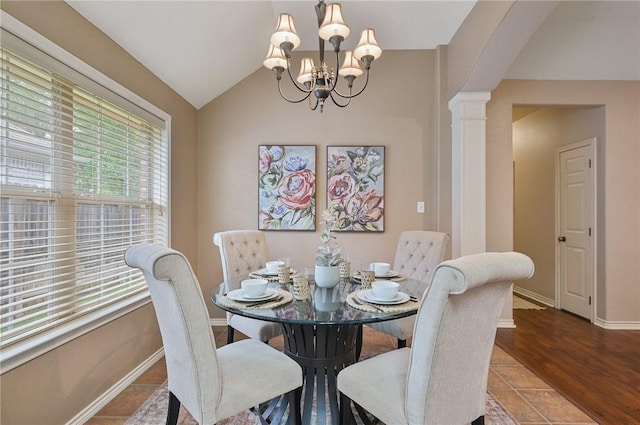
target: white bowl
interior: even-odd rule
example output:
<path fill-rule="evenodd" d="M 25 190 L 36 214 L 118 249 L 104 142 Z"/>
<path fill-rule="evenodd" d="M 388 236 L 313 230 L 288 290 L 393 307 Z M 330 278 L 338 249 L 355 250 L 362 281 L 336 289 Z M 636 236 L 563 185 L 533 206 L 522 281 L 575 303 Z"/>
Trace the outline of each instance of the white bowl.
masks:
<path fill-rule="evenodd" d="M 267 288 L 268 280 L 264 279 L 248 279 L 241 282 L 241 287 L 245 295 L 249 297 L 258 297 L 264 294 Z"/>
<path fill-rule="evenodd" d="M 266 262 L 266 268 L 269 273 L 277 273 L 278 271 L 279 266 L 284 264 L 284 262 L 282 261 L 270 261 Z"/>
<path fill-rule="evenodd" d="M 377 280 L 372 283 L 372 290 L 374 295 L 377 299 L 384 300 L 391 300 L 395 298 L 398 294 L 399 284 L 395 282 L 386 280 Z"/>
<path fill-rule="evenodd" d="M 379 262 L 375 262 L 370 264 L 370 270 L 375 272 L 376 277 L 377 276 L 385 276 L 389 273 L 390 269 L 390 265 L 389 263 Z"/>

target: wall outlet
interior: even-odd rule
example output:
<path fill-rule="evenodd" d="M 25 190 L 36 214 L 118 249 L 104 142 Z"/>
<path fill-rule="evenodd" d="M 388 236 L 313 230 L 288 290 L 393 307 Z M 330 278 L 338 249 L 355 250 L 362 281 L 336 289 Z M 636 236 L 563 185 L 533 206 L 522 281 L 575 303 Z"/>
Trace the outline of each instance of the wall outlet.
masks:
<path fill-rule="evenodd" d="M 421 214 L 425 212 L 425 203 L 422 201 L 418 201 L 417 204 L 417 213 L 421 213 Z"/>

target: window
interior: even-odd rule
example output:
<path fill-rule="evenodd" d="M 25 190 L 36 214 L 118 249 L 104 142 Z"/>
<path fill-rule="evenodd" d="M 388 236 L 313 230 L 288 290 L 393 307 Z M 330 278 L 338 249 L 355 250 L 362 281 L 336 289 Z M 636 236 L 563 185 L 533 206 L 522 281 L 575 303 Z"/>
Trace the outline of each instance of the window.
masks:
<path fill-rule="evenodd" d="M 92 317 L 149 296 L 141 272 L 129 268 L 123 261 L 124 250 L 132 244 L 143 242 L 168 244 L 168 144 L 165 122 L 125 100 L 113 93 L 107 98 L 92 91 L 92 86 L 104 93 L 104 86 L 86 83 L 87 78 L 56 63 L 62 73 L 38 62 L 44 54 L 4 31 L 2 37 L 0 72 L 0 344 L 2 350 L 33 338 L 47 339 L 47 334 L 80 318 Z M 41 62 L 54 63 L 51 57 Z"/>

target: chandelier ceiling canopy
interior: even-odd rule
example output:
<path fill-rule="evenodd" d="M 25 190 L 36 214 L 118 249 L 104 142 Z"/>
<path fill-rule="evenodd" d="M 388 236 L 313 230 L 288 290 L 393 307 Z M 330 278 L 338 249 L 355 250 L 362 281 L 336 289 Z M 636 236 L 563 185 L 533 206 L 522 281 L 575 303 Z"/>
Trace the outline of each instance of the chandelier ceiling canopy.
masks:
<path fill-rule="evenodd" d="M 341 5 L 337 3 L 325 4 L 324 0 L 320 0 L 315 8 L 318 20 L 319 58 L 318 65 L 309 56 L 302 59 L 298 76 L 294 79 L 290 69 L 291 52 L 300 45 L 300 39 L 296 32 L 293 16 L 287 13 L 280 14 L 275 31 L 272 35 L 264 66 L 275 72 L 279 92 L 282 98 L 291 103 L 299 103 L 309 99 L 310 108 L 315 111 L 319 106 L 322 113 L 325 101 L 329 98 L 339 107 L 346 107 L 351 99 L 361 94 L 368 84 L 370 67 L 373 61 L 381 56 L 382 51 L 375 37 L 375 29 L 369 28 L 362 31 L 358 45 L 353 51 L 345 51 L 342 66 L 340 66 L 340 45 L 350 34 L 350 29 L 342 15 Z M 286 70 L 292 84 L 301 94 L 300 99 L 289 99 L 283 92 L 281 86 L 282 73 Z M 335 69 L 327 65 L 324 58 L 325 40 L 331 44 L 336 57 L 335 62 Z M 366 72 L 366 79 L 361 89 L 353 94 L 353 81 Z M 348 91 L 344 93 L 338 92 L 336 75 L 344 77 Z"/>

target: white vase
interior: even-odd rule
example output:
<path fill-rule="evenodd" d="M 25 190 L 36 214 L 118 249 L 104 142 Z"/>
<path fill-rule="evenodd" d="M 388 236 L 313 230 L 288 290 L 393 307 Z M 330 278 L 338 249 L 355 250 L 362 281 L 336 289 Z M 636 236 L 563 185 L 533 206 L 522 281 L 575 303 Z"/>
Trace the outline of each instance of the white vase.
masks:
<path fill-rule="evenodd" d="M 340 270 L 339 266 L 322 266 L 316 265 L 315 270 L 314 279 L 317 286 L 324 288 L 332 288 L 338 285 L 340 281 Z"/>

